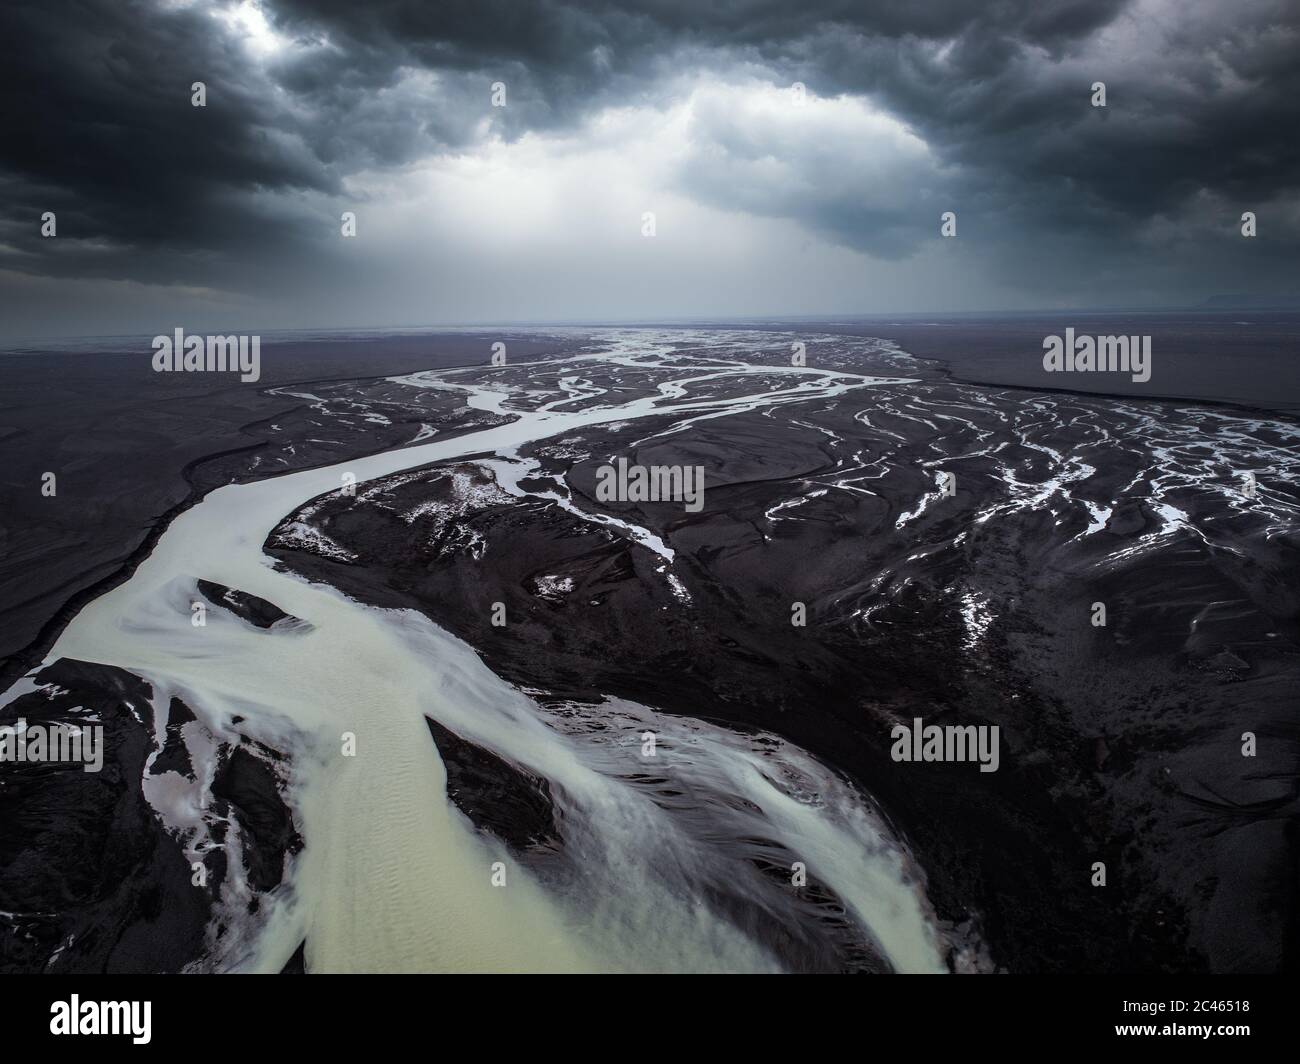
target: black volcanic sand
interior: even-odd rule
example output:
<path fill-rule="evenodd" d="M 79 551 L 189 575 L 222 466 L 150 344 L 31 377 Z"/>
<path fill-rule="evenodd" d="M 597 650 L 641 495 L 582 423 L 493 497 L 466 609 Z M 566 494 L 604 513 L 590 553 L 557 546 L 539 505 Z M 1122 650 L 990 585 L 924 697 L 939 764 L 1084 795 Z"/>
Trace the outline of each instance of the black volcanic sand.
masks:
<path fill-rule="evenodd" d="M 448 467 L 367 487 L 367 502 L 334 495 L 317 500 L 310 520 L 357 558 L 343 562 L 267 543 L 287 565 L 371 604 L 415 608 L 471 644 L 504 679 L 577 701 L 616 695 L 676 713 L 780 733 L 846 774 L 877 799 L 917 853 L 941 916 L 956 924 L 973 918 L 996 964 L 1013 971 L 1271 971 L 1295 967 L 1300 731 L 1293 721 L 1300 657 L 1297 523 L 1294 465 L 1263 473 L 1281 455 L 1297 462 L 1295 422 L 1231 421 L 1193 406 L 978 388 L 932 379 L 697 423 L 684 433 L 646 440 L 672 419 L 651 419 L 542 442 L 531 453 L 566 480 L 580 509 L 607 512 L 655 531 L 677 552 L 672 570 L 691 596 L 684 603 L 667 581 L 659 555 L 541 499 L 497 499 L 490 490 L 458 496 Z M 703 464 L 708 488 L 701 514 L 671 503 L 597 503 L 595 467 L 618 454 L 645 464 Z M 1001 727 L 1001 769 L 984 775 L 974 764 L 911 764 L 892 761 L 890 726 L 916 717 L 936 723 Z M 933 489 L 937 470 L 956 472 L 957 492 L 903 521 Z M 1250 505 L 1231 501 L 1241 469 L 1261 469 L 1261 499 Z M 1165 530 L 1152 479 L 1197 526 Z M 1074 501 L 1037 493 L 1053 475 L 1093 469 L 1067 488 Z M 480 467 L 464 462 L 462 483 L 491 484 Z M 1094 530 L 1083 499 L 1112 510 Z M 791 626 L 792 603 L 807 604 L 807 627 Z M 491 626 L 492 602 L 505 602 L 508 625 Z M 1241 735 L 1257 735 L 1258 757 L 1242 757 Z M 1092 626 L 1092 603 L 1107 604 L 1107 626 Z M 1093 862 L 1105 862 L 1107 885 L 1092 886 Z"/>
<path fill-rule="evenodd" d="M 196 582 L 198 589 L 209 602 L 228 610 L 256 627 L 267 629 L 284 620 L 300 621 L 286 613 L 273 603 L 239 590 L 229 588 L 211 581 L 200 579 Z"/>
<path fill-rule="evenodd" d="M 475 825 L 506 842 L 516 853 L 523 854 L 535 848 L 545 848 L 556 845 L 558 833 L 548 782 L 522 770 L 505 760 L 469 742 L 429 717 L 426 723 L 445 766 L 448 796 Z"/>
<path fill-rule="evenodd" d="M 128 973 L 175 972 L 205 958 L 226 929 L 218 904 L 227 876 L 227 823 L 238 824 L 237 852 L 253 892 L 246 905 L 255 913 L 260 896 L 280 885 L 287 859 L 302 846 L 282 794 L 275 753 L 234 735 L 220 745 L 211 802 L 204 814 L 214 847 L 205 854 L 206 882 L 196 886 L 190 861 L 178 836 L 166 828 L 141 791 L 141 779 L 175 772 L 193 782 L 196 773 L 181 732 L 195 717 L 179 698 L 171 701 L 164 748 L 146 770 L 154 745 L 154 723 L 149 686 L 124 670 L 62 658 L 36 674 L 42 688 L 23 695 L 0 710 L 0 723 L 98 725 L 104 728 L 105 758 L 100 772 L 86 772 L 80 763 L 5 763 L 0 776 L 0 972 Z"/>
<path fill-rule="evenodd" d="M 406 404 L 407 421 L 367 419 L 356 409 L 321 414 L 310 401 L 274 390 L 342 389 L 338 383 L 433 368 L 489 362 L 492 342 L 504 340 L 512 361 L 545 355 L 560 347 L 552 338 L 506 331 L 283 342 L 263 337 L 260 382 L 241 383 L 233 373 L 154 373 L 149 339 L 141 338 L 133 351 L 0 353 L 0 374 L 6 383 L 0 406 L 0 433 L 5 459 L 0 477 L 0 679 L 6 685 L 33 667 L 80 605 L 122 580 L 151 546 L 154 535 L 174 516 L 217 485 L 342 460 L 408 443 L 431 418 L 416 400 Z M 42 495 L 43 473 L 56 473 L 56 495 Z M 448 398 L 428 393 L 435 412 L 448 406 Z"/>

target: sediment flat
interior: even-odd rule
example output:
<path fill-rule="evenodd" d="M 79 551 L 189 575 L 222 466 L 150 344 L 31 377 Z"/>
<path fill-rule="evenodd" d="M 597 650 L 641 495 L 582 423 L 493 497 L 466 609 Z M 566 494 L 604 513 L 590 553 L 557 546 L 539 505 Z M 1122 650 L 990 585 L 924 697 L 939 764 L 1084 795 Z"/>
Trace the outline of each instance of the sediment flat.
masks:
<path fill-rule="evenodd" d="M 938 360 L 944 345 L 916 343 L 931 360 L 910 359 L 905 342 L 862 342 L 858 327 L 802 324 L 787 331 L 678 331 L 670 364 L 515 365 L 458 374 L 460 383 L 508 383 L 521 413 L 545 403 L 576 411 L 631 399 L 698 368 L 767 363 L 776 389 L 794 336 L 806 338 L 810 367 L 897 380 L 866 390 L 694 420 L 672 413 L 591 426 L 520 448 L 430 464 L 320 497 L 284 519 L 265 547 L 283 566 L 375 607 L 414 609 L 474 648 L 494 673 L 586 726 L 606 698 L 627 699 L 677 717 L 792 741 L 871 797 L 911 846 L 939 919 L 989 967 L 1018 971 L 1278 971 L 1294 965 L 1300 938 L 1295 899 L 1296 740 L 1289 701 L 1300 675 L 1298 590 L 1300 424 L 1246 390 L 1229 405 L 1126 394 L 1073 394 L 1035 387 L 1034 375 L 972 383 L 1004 372 Z M 256 401 L 286 407 L 256 420 L 257 448 L 199 463 L 191 486 L 271 475 L 495 423 L 456 393 L 388 378 L 432 365 L 428 354 L 407 352 L 366 376 L 274 386 Z M 542 782 L 434 722 L 430 737 L 455 769 L 456 800 L 468 817 L 520 849 L 563 850 L 566 828 Z M 928 723 L 997 726 L 1004 742 L 999 771 L 981 775 L 972 765 L 897 763 L 890 756 L 892 726 L 921 717 Z M 596 470 L 617 455 L 639 463 L 702 467 L 706 502 L 697 514 L 676 503 L 609 503 L 596 498 Z M 793 934 L 768 940 L 794 967 L 888 969 L 869 945 L 842 928 L 820 942 Z M 294 842 L 268 819 L 253 858 L 258 883 Z M 236 587 L 211 590 L 251 624 L 278 617 Z M 698 815 L 671 776 L 643 781 L 675 815 Z M 717 399 L 754 392 L 722 375 L 695 387 Z M 225 776 L 232 801 L 253 768 L 239 755 Z M 515 803 L 526 818 L 505 825 L 483 803 Z M 121 464 L 146 480 L 157 448 Z M 830 927 L 844 907 L 828 892 L 819 903 Z M 537 354 L 573 349 L 574 339 L 546 339 Z M 207 439 L 225 444 L 245 409 Z M 938 472 L 955 474 L 955 493 L 936 490 Z M 1254 758 L 1241 756 L 1245 732 L 1259 737 Z M 1093 886 L 1094 863 L 1107 865 L 1107 887 Z M 1243 473 L 1255 473 L 1258 496 L 1242 493 Z M 807 624 L 791 624 L 793 604 L 805 606 Z M 1021 341 L 1043 323 L 1016 324 Z"/>

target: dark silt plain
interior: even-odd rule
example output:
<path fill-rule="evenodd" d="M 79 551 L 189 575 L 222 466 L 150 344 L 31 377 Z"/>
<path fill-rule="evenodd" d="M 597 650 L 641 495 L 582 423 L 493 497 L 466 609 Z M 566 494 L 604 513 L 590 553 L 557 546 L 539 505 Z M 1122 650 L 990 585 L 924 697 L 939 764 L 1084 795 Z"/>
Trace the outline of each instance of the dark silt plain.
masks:
<path fill-rule="evenodd" d="M 519 457 L 538 462 L 520 497 L 503 501 L 475 457 L 379 479 L 360 501 L 329 494 L 291 516 L 265 547 L 284 567 L 372 606 L 415 609 L 470 645 L 496 674 L 554 706 L 594 705 L 610 696 L 794 742 L 872 796 L 915 853 L 939 920 L 990 968 L 1017 972 L 1282 971 L 1300 964 L 1300 735 L 1293 712 L 1300 683 L 1300 596 L 1298 315 L 1234 314 L 718 323 L 728 345 L 710 343 L 708 326 L 681 327 L 682 357 L 782 365 L 792 338 L 807 337 L 809 366 L 907 379 L 866 391 L 704 420 L 673 433 L 670 413 L 526 445 Z M 418 370 L 477 365 L 486 381 L 491 343 L 508 339 L 513 361 L 500 376 L 554 399 L 555 377 L 537 361 L 574 349 L 581 337 L 538 329 L 267 342 L 257 385 L 150 372 L 147 350 L 4 354 L 3 636 L 8 682 L 32 669 L 82 601 L 127 576 L 164 523 L 213 487 L 341 461 L 410 443 L 424 426 L 450 436 L 492 423 L 446 391 L 401 389 L 383 378 Z M 118 702 L 117 775 L 84 786 L 30 781 L 22 818 L 13 792 L 0 793 L 0 816 L 14 817 L 5 852 L 41 852 L 37 864 L 0 862 L 0 910 L 81 867 L 64 911 L 0 948 L 0 967 L 29 971 L 46 945 L 77 934 L 53 970 L 176 970 L 198 959 L 212 898 L 188 885 L 174 845 L 156 824 L 147 838 L 128 825 L 150 820 L 135 783 L 149 721 L 122 715 L 120 704 L 142 705 L 139 680 L 118 669 L 63 662 L 46 678 L 107 715 Z M 545 877 L 564 852 L 564 824 L 547 783 L 430 720 L 455 804 Z M 283 793 L 282 754 L 232 738 L 213 792 L 244 829 L 247 878 L 260 894 L 274 889 L 301 841 Z M 1154 373 L 1145 387 L 1099 374 L 1044 374 L 1041 339 L 1069 324 L 1079 332 L 1152 334 Z M 836 920 L 843 908 L 825 891 L 796 916 L 766 943 L 801 970 L 881 970 L 880 957 Z M 890 758 L 892 726 L 915 719 L 1001 728 L 1001 769 L 982 775 L 970 764 L 902 764 Z M 669 503 L 600 502 L 595 469 L 609 456 L 706 469 L 706 505 L 696 514 Z M 665 581 L 651 550 L 546 500 L 543 486 L 561 476 L 578 506 L 649 530 L 675 551 L 681 588 Z M 277 606 L 207 587 L 206 598 L 261 626 L 283 616 Z M 728 858 L 778 868 L 789 861 L 753 839 L 722 839 Z M 86 824 L 136 839 L 109 869 Z M 646 384 L 593 363 L 582 372 L 599 387 L 633 390 Z M 1235 502 L 1238 476 L 1259 469 L 1260 506 Z M 342 550 L 323 552 L 285 532 L 297 520 Z M 956 495 L 933 499 L 935 471 L 956 473 Z M 670 807 L 681 798 L 664 779 L 640 782 Z M 1089 883 L 1093 861 L 1110 869 L 1105 900 Z M 57 498 L 40 496 L 41 472 L 59 470 Z M 149 929 L 162 910 L 170 924 L 163 952 Z M 1240 756 L 1244 731 L 1260 737 L 1257 758 Z M 808 626 L 791 628 L 792 601 L 807 604 Z M 496 601 L 517 621 L 498 629 L 489 620 Z M 183 743 L 160 755 L 186 772 Z M 1097 601 L 1108 604 L 1108 626 L 1089 623 Z M 32 715 L 27 694 L 3 711 Z M 893 342 L 863 350 L 862 336 Z"/>

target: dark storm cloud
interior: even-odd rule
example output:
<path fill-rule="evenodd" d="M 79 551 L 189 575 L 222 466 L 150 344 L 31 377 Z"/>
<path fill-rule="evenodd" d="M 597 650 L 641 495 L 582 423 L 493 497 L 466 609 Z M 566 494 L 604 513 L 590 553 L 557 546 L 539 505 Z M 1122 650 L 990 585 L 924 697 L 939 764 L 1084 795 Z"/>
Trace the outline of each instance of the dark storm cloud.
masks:
<path fill-rule="evenodd" d="M 1195 197 L 1210 193 L 1226 200 L 1214 223 L 1223 237 L 1235 237 L 1241 209 L 1259 208 L 1300 188 L 1300 141 L 1281 132 L 1300 125 L 1300 8 L 1282 2 L 1247 6 L 1221 5 L 1215 17 L 1197 26 L 1184 5 L 1170 6 L 1163 20 L 1115 18 L 1126 13 L 1116 4 L 1007 6 L 991 19 L 940 18 L 891 27 L 850 20 L 816 23 L 799 33 L 772 36 L 754 46 L 765 63 L 823 95 L 847 93 L 866 97 L 917 130 L 949 172 L 942 184 L 899 199 L 894 219 L 875 218 L 858 203 L 809 199 L 802 186 L 767 211 L 800 218 L 852 247 L 889 255 L 934 233 L 936 206 L 948 206 L 962 214 L 963 233 L 1002 247 L 1012 261 L 1026 242 L 1065 238 L 1076 256 L 1101 259 L 1112 253 L 1144 253 L 1132 240 L 1141 224 L 1157 216 L 1178 217 Z M 1294 217 L 1272 216 L 1267 226 L 1275 242 L 1261 251 L 1232 242 L 1225 253 L 1252 257 L 1256 268 L 1274 270 L 1294 254 L 1300 236 Z M 1107 84 L 1108 107 L 1092 108 L 1089 89 L 1095 80 Z M 1117 44 L 1112 51 L 1094 35 L 1111 25 Z"/>
<path fill-rule="evenodd" d="M 510 132 L 569 124 L 597 107 L 655 95 L 654 81 L 695 64 L 720 70 L 747 59 L 765 62 L 825 93 L 871 91 L 909 107 L 917 121 L 928 118 L 937 105 L 952 106 L 976 82 L 985 81 L 1027 48 L 1052 56 L 1110 21 L 1126 0 L 1009 0 L 991 5 L 963 0 L 887 0 L 870 4 L 840 0 L 793 4 L 785 0 L 734 0 L 730 3 L 702 4 L 695 0 L 645 0 L 635 3 L 577 0 L 523 4 L 509 0 L 389 0 L 362 5 L 340 0 L 279 0 L 271 15 L 278 26 L 291 33 L 324 32 L 341 47 L 340 65 L 381 79 L 405 65 L 479 73 L 513 83 L 513 109 L 497 116 Z M 948 74 L 924 62 L 926 47 L 955 41 Z M 935 92 L 934 77 L 951 83 L 956 95 Z"/>
<path fill-rule="evenodd" d="M 1054 284 L 1043 243 L 1058 240 L 1083 267 L 1117 254 L 1151 259 L 1149 273 L 1177 286 L 1180 253 L 1142 243 L 1140 230 L 1154 219 L 1176 219 L 1230 236 L 1239 209 L 1282 201 L 1300 186 L 1300 149 L 1288 131 L 1300 125 L 1299 14 L 1286 0 L 1239 5 L 1171 4 L 1139 14 L 1126 0 L 804 2 L 778 0 L 605 2 L 269 0 L 267 18 L 294 46 L 258 60 L 202 6 L 180 7 L 116 0 L 63 4 L 10 2 L 0 16 L 12 61 L 0 68 L 5 137 L 0 141 L 1 267 L 37 274 L 265 288 L 297 264 L 316 259 L 335 229 L 348 175 L 396 167 L 432 152 L 469 149 L 488 128 L 510 140 L 532 130 L 569 130 L 606 105 L 667 102 L 677 80 L 702 69 L 722 79 L 739 69 L 784 85 L 798 79 L 821 97 L 852 94 L 901 119 L 927 144 L 941 173 L 888 203 L 856 198 L 851 179 L 826 181 L 834 155 L 815 151 L 787 162 L 798 182 L 743 186 L 774 146 L 727 135 L 725 115 L 704 116 L 695 129 L 718 153 L 683 170 L 685 189 L 705 202 L 799 222 L 846 246 L 889 257 L 903 256 L 936 234 L 938 208 L 958 209 L 964 237 L 980 238 L 998 261 L 989 265 Z M 1274 242 L 1243 270 L 1275 270 L 1296 248 L 1295 217 L 1269 219 Z M 59 241 L 41 241 L 36 221 L 45 209 L 59 213 Z M 207 109 L 191 108 L 189 85 L 199 79 L 209 86 Z M 1110 107 L 1089 107 L 1091 81 L 1106 81 Z M 510 107 L 488 107 L 489 85 L 507 84 Z M 1239 239 L 1227 256 L 1245 255 Z"/>
<path fill-rule="evenodd" d="M 1200 190 L 1216 191 L 1245 203 L 1263 203 L 1300 185 L 1300 142 L 1281 133 L 1300 124 L 1300 8 L 1286 1 L 1220 5 L 1216 17 L 1197 23 L 1197 5 L 1171 4 L 1156 16 L 1116 30 L 1135 38 L 1115 53 L 1088 44 L 1129 7 L 1125 0 L 1021 0 L 992 4 L 952 0 L 869 3 L 744 0 L 722 5 L 679 0 L 626 4 L 598 1 L 524 5 L 498 0 L 428 4 L 412 0 L 363 5 L 315 0 L 283 0 L 276 8 L 279 24 L 292 29 L 319 28 L 368 57 L 401 55 L 407 63 L 481 71 L 520 69 L 507 131 L 563 124 L 607 103 L 634 99 L 688 55 L 705 66 L 756 60 L 821 94 L 862 93 L 912 125 L 947 164 L 968 168 L 968 188 L 953 187 L 953 198 L 999 208 L 1009 229 L 1025 224 L 1075 230 L 1170 213 Z M 842 238 L 856 246 L 889 253 L 906 218 L 884 219 L 868 209 L 805 201 L 789 205 L 792 217 L 808 211 L 823 231 L 843 222 Z M 1093 80 L 1107 82 L 1110 107 L 1096 110 L 1088 101 Z M 1231 92 L 1232 81 L 1250 87 L 1247 93 Z M 989 204 L 990 192 L 1001 192 L 1002 203 Z"/>
<path fill-rule="evenodd" d="M 10 47 L 0 75 L 4 114 L 0 163 L 6 206 L 0 240 L 19 250 L 0 259 L 5 266 L 42 273 L 174 279 L 175 261 L 152 258 L 159 249 L 179 250 L 203 259 L 227 249 L 255 249 L 292 235 L 293 220 L 261 213 L 241 197 L 262 188 L 334 190 L 338 181 L 300 138 L 295 122 L 274 104 L 260 79 L 246 77 L 246 64 L 234 41 L 213 32 L 210 18 L 197 10 L 165 11 L 146 3 L 5 4 L 0 30 Z M 40 240 L 39 214 L 57 212 L 59 240 Z M 190 107 L 192 82 L 205 81 L 213 92 L 205 110 Z"/>

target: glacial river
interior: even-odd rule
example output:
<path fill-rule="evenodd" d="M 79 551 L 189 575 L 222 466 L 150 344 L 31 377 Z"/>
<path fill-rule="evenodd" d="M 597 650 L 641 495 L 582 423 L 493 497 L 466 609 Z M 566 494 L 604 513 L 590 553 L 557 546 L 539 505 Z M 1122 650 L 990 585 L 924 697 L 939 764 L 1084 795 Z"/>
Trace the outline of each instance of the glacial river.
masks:
<path fill-rule="evenodd" d="M 564 411 L 565 398 L 525 412 L 510 404 L 517 387 L 457 383 L 457 371 L 429 372 L 403 379 L 411 387 L 459 387 L 473 408 L 516 416 L 512 423 L 313 470 L 219 488 L 173 521 L 131 579 L 81 609 L 48 655 L 119 666 L 151 682 L 160 740 L 171 695 L 181 696 L 214 731 L 238 729 L 290 755 L 290 801 L 306 845 L 287 869 L 287 882 L 254 919 L 229 903 L 230 930 L 208 961 L 217 970 L 277 971 L 305 937 L 308 971 L 778 970 L 781 962 L 760 939 L 701 903 L 701 889 L 718 881 L 779 915 L 780 889 L 754 868 L 719 851 L 625 780 L 612 763 L 622 748 L 598 747 L 555 728 L 532 697 L 493 674 L 471 648 L 413 611 L 367 608 L 333 589 L 278 570 L 261 548 L 281 519 L 314 498 L 339 489 L 346 472 L 360 484 L 419 465 L 490 451 L 507 460 L 524 444 L 593 426 L 674 412 L 688 419 L 830 397 L 900 380 L 807 368 L 734 365 L 682 369 L 650 395 L 611 405 Z M 727 795 L 731 830 L 759 832 L 783 845 L 834 891 L 894 968 L 906 971 L 943 971 L 945 947 L 911 859 L 868 801 L 805 752 L 624 702 L 599 709 L 626 723 L 630 743 L 646 728 L 660 736 L 661 772 L 678 773 L 700 792 Z M 470 824 L 446 796 L 444 770 L 423 716 L 547 779 L 563 806 L 564 844 L 570 871 L 562 890 L 543 881 Z M 198 759 L 196 784 L 147 776 L 144 793 L 200 860 L 205 844 L 203 797 L 214 765 Z M 266 599 L 307 624 L 258 629 L 220 608 L 209 608 L 203 628 L 190 624 L 197 579 L 207 579 Z M 627 332 L 613 336 L 611 351 L 570 361 L 670 366 L 668 338 Z M 699 381 L 762 375 L 752 395 L 692 396 Z M 592 387 L 573 383 L 570 398 L 593 402 Z M 343 756 L 345 732 L 355 736 L 355 756 Z M 497 861 L 506 885 L 491 883 Z"/>

